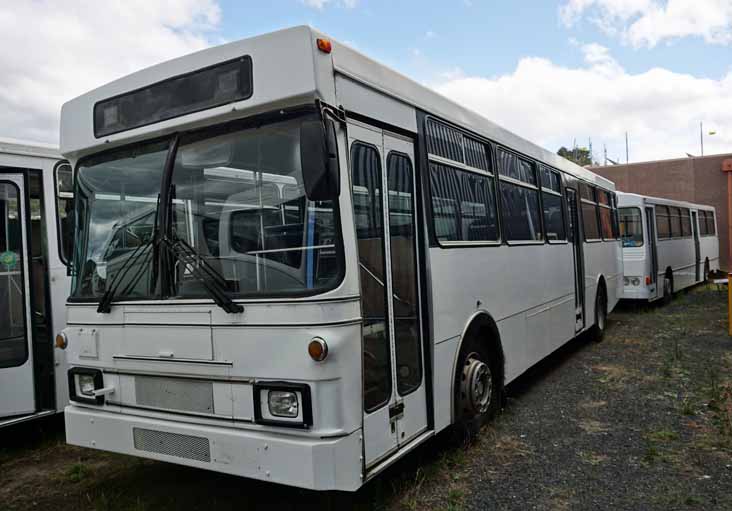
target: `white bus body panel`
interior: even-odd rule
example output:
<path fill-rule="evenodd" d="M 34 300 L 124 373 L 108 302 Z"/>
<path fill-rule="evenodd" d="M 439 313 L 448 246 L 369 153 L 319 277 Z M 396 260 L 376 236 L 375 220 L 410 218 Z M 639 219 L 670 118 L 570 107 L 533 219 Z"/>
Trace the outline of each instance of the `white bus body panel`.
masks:
<path fill-rule="evenodd" d="M 42 179 L 42 195 L 45 213 L 46 270 L 50 294 L 48 304 L 51 308 L 45 312 L 51 315 L 48 322 L 50 329 L 48 342 L 52 344 L 56 333 L 65 327 L 65 303 L 70 289 L 70 278 L 67 274 L 67 269 L 60 257 L 54 169 L 61 157 L 57 147 L 51 145 L 8 139 L 0 139 L 0 180 L 3 180 L 3 172 L 19 169 L 40 170 Z M 61 412 L 68 402 L 67 365 L 63 350 L 54 349 L 54 372 L 55 412 Z M 23 385 L 20 380 L 14 379 L 12 385 L 0 385 L 0 394 L 17 392 Z M 48 411 L 36 410 L 31 408 L 25 412 L 46 415 Z M 0 418 L 10 415 L 10 410 L 0 409 Z M 30 322 L 30 303 L 28 298 L 26 305 L 27 318 Z M 28 233 L 23 232 L 24 242 L 27 246 Z M 0 420 L 0 426 L 13 422 Z M 33 379 L 31 366 L 25 372 L 30 372 Z M 0 376 L 7 369 L 0 369 Z M 26 421 L 29 417 L 16 419 Z M 32 349 L 29 355 L 29 362 L 32 357 Z M 26 279 L 29 274 L 26 267 Z"/>

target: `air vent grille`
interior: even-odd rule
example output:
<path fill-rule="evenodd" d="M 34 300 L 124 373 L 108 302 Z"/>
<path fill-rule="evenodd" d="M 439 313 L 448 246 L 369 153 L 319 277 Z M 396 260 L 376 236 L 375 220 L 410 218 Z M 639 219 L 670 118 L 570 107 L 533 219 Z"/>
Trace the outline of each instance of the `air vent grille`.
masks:
<path fill-rule="evenodd" d="M 211 462 L 209 439 L 202 437 L 166 432 L 140 428 L 133 428 L 134 447 L 138 450 L 204 462 Z"/>

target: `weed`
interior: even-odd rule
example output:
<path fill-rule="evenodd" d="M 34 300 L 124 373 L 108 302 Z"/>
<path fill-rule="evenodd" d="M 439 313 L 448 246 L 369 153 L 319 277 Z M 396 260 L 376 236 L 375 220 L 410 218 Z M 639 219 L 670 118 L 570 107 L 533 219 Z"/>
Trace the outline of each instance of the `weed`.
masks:
<path fill-rule="evenodd" d="M 690 397 L 687 394 L 682 400 L 680 410 L 682 415 L 687 416 L 692 416 L 696 415 L 696 410 L 694 406 L 694 403 Z"/>
<path fill-rule="evenodd" d="M 79 462 L 72 465 L 67 469 L 66 474 L 67 477 L 70 482 L 77 483 L 83 480 L 89 476 L 91 471 L 84 463 Z"/>
<path fill-rule="evenodd" d="M 647 439 L 653 442 L 664 443 L 675 441 L 679 439 L 679 435 L 677 432 L 669 430 L 659 430 L 648 433 L 646 436 Z"/>

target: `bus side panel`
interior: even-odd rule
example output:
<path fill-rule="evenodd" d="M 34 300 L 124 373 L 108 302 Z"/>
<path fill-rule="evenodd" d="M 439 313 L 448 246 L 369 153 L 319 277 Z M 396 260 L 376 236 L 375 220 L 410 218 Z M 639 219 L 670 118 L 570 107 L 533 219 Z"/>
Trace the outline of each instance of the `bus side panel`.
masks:
<path fill-rule="evenodd" d="M 571 253 L 572 248 L 570 244 L 542 245 L 436 248 L 430 249 L 432 295 L 433 303 L 434 339 L 437 344 L 462 334 L 470 317 L 478 310 L 488 311 L 498 324 L 506 362 L 506 382 L 510 381 L 574 336 L 574 310 L 570 299 L 574 299 L 573 269 Z"/>
<path fill-rule="evenodd" d="M 595 304 L 598 288 L 599 278 L 604 277 L 606 285 L 608 312 L 613 310 L 622 293 L 623 271 L 622 251 L 619 241 L 607 241 L 603 242 L 584 243 L 586 319 L 586 328 L 592 327 L 595 320 Z"/>
<path fill-rule="evenodd" d="M 694 238 L 673 238 L 659 240 L 657 245 L 658 259 L 659 282 L 663 282 L 666 269 L 670 267 L 673 272 L 673 288 L 675 292 L 693 285 L 696 281 Z"/>

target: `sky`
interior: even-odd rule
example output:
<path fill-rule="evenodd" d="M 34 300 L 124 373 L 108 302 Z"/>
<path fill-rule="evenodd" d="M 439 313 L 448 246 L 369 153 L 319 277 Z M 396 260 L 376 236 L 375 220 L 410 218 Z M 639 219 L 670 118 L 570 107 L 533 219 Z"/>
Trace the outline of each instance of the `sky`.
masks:
<path fill-rule="evenodd" d="M 12 7 L 0 9 L 0 137 L 58 143 L 59 111 L 64 101 L 139 69 L 210 46 L 290 26 L 308 24 L 478 112 L 497 123 L 555 152 L 560 146 L 592 146 L 594 159 L 603 164 L 605 147 L 609 159 L 625 162 L 627 132 L 630 162 L 699 155 L 703 132 L 705 154 L 732 152 L 732 0 L 535 0 L 513 1 L 463 0 L 142 0 L 95 1 L 89 0 L 13 0 Z"/>

